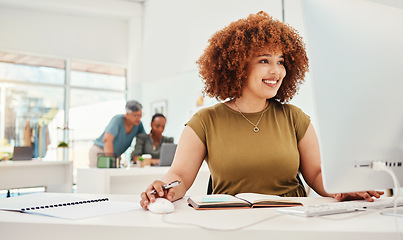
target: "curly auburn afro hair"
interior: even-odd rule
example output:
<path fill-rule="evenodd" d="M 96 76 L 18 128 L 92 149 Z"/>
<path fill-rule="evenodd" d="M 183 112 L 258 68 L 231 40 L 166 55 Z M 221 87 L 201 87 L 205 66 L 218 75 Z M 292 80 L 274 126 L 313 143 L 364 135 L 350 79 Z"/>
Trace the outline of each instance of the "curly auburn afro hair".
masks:
<path fill-rule="evenodd" d="M 205 84 L 204 93 L 219 100 L 234 99 L 241 97 L 243 85 L 247 78 L 247 67 L 252 58 L 258 56 L 259 52 L 266 48 L 283 51 L 285 62 L 286 75 L 280 88 L 274 98 L 282 103 L 290 101 L 297 91 L 299 87 L 304 81 L 305 74 L 308 70 L 309 65 L 304 42 L 297 32 L 292 27 L 273 18 L 263 11 L 256 14 L 251 14 L 246 18 L 233 22 L 223 29 L 215 33 L 209 40 L 209 44 L 202 55 L 197 62 L 200 76 Z"/>

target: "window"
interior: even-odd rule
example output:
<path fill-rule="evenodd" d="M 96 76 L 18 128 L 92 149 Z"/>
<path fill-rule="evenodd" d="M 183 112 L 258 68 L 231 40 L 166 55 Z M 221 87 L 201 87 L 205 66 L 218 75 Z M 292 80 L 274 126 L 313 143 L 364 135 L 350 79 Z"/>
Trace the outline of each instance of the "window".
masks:
<path fill-rule="evenodd" d="M 56 131 L 56 126 L 63 123 L 64 103 L 64 91 L 65 75 L 64 62 L 56 59 L 52 60 L 45 58 L 35 58 L 20 54 L 14 54 L 0 53 L 0 91 L 2 95 L 0 99 L 0 119 L 0 152 L 8 155 L 12 158 L 13 147 L 34 145 L 34 157 L 45 158 L 55 158 L 55 145 L 50 140 L 55 138 Z M 26 133 L 26 128 L 30 129 L 30 134 Z M 39 129 L 43 129 L 39 137 Z"/>
<path fill-rule="evenodd" d="M 49 161 L 64 160 L 72 160 L 74 168 L 88 166 L 88 151 L 96 137 L 100 136 L 111 118 L 118 113 L 123 113 L 126 99 L 126 68 L 95 63 L 87 63 L 83 61 L 40 57 L 14 53 L 0 52 L 0 151 L 2 155 L 12 152 L 14 146 L 24 146 L 31 143 L 38 148 L 35 156 Z M 64 151 L 68 150 L 67 154 L 58 147 L 61 142 L 65 142 L 69 145 Z"/>
<path fill-rule="evenodd" d="M 126 91 L 126 73 L 125 69 L 118 67 L 106 66 L 75 61 L 72 61 L 71 66 L 72 69 L 71 74 L 71 85 L 75 87 L 98 88 L 111 90 Z"/>

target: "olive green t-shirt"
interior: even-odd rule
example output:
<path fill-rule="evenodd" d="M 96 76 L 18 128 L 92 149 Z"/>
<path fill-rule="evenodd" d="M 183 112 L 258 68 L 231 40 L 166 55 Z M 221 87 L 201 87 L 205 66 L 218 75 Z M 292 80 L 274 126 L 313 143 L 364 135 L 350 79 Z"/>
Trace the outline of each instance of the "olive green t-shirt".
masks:
<path fill-rule="evenodd" d="M 310 123 L 310 118 L 298 107 L 288 104 L 282 104 L 274 100 L 268 100 L 269 104 L 264 110 L 263 116 L 258 126 L 260 130 L 256 133 L 253 131 L 254 127 L 238 112 L 231 109 L 223 103 L 219 103 L 211 107 L 199 110 L 186 124 L 191 127 L 206 147 L 206 154 L 205 159 L 209 167 L 213 182 L 213 194 L 224 193 L 234 195 L 238 193 L 248 192 L 277 195 L 282 195 L 296 189 L 299 185 L 296 176 L 299 169 L 300 159 L 297 144 L 303 137 Z M 244 114 L 250 121 L 256 124 L 261 116 L 262 112 Z"/>

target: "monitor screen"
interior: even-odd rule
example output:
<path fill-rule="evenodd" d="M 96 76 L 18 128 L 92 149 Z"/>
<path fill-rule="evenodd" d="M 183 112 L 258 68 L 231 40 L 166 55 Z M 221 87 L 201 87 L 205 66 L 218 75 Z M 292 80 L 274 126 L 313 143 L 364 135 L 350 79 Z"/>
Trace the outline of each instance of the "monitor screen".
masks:
<path fill-rule="evenodd" d="M 322 171 L 325 190 L 330 193 L 388 189 L 394 186 L 391 176 L 385 172 L 372 170 L 369 166 L 374 161 L 381 161 L 391 166 L 403 187 L 403 30 L 403 6 L 392 6 L 391 1 L 347 0 L 303 0 L 302 3 L 308 55 L 310 59 L 310 72 L 313 85 L 317 123 L 316 127 L 318 134 L 321 152 Z"/>

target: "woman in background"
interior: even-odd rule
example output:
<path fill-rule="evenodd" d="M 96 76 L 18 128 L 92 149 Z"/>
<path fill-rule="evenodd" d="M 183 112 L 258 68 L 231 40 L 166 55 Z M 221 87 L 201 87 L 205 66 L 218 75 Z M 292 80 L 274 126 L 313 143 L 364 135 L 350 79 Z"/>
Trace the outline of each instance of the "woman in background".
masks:
<path fill-rule="evenodd" d="M 135 137 L 142 133 L 145 133 L 145 130 L 141 121 L 142 113 L 142 105 L 138 102 L 133 100 L 127 102 L 125 107 L 126 109 L 126 114 L 119 114 L 113 117 L 100 137 L 94 140 L 94 145 L 90 149 L 89 153 L 90 163 L 90 167 L 97 167 L 97 158 L 100 153 L 106 156 L 112 156 L 117 158 L 129 148 L 134 138 Z"/>
<path fill-rule="evenodd" d="M 151 154 L 152 158 L 151 161 L 151 165 L 159 165 L 160 151 L 162 143 L 173 143 L 174 139 L 170 137 L 163 136 L 162 134 L 165 128 L 166 123 L 166 119 L 164 115 L 157 113 L 152 117 L 151 124 L 151 130 L 149 135 L 144 133 L 137 136 L 136 141 L 135 148 L 131 155 L 131 160 L 135 163 L 140 156 L 144 154 Z"/>

